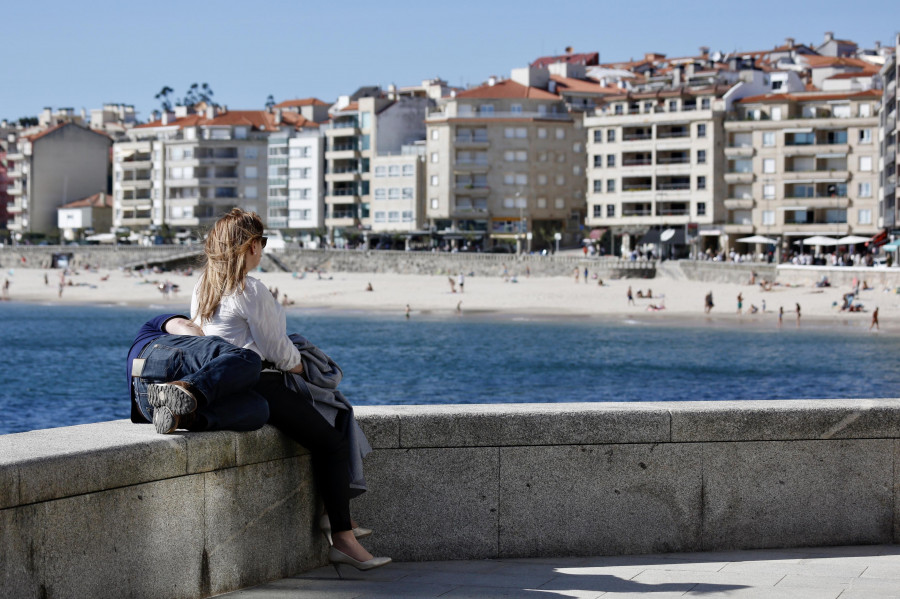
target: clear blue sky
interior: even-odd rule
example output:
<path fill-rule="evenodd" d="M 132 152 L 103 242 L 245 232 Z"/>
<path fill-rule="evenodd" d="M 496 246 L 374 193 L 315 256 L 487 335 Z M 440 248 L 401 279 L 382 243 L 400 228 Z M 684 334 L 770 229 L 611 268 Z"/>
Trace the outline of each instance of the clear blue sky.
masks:
<path fill-rule="evenodd" d="M 362 85 L 411 85 L 437 75 L 455 86 L 481 82 L 491 75 L 508 76 L 510 69 L 525 65 L 539 56 L 562 53 L 567 45 L 579 52 L 600 51 L 602 61 L 626 60 L 652 50 L 672 56 L 696 54 L 700 45 L 723 51 L 763 49 L 779 45 L 789 36 L 802 43 L 821 43 L 825 30 L 869 48 L 877 40 L 892 46 L 900 21 L 897 0 L 799 2 L 766 0 L 742 2 L 697 0 L 541 1 L 480 0 L 393 2 L 336 1 L 184 2 L 161 0 L 146 3 L 103 0 L 85 3 L 13 0 L 0 9 L 6 58 L 0 68 L 0 119 L 37 115 L 44 106 L 95 109 L 107 102 L 134 104 L 142 121 L 159 104 L 153 97 L 166 84 L 180 97 L 192 82 L 209 83 L 217 101 L 234 109 L 261 109 L 270 93 L 278 100 L 314 96 L 330 102 Z"/>

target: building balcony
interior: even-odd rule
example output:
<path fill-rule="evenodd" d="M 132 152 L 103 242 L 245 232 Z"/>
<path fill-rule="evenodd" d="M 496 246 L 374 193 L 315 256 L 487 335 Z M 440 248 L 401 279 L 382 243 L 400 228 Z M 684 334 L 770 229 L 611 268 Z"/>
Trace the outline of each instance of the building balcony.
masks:
<path fill-rule="evenodd" d="M 457 149 L 487 149 L 490 145 L 489 140 L 485 138 L 463 137 L 457 137 L 454 141 L 454 147 Z"/>
<path fill-rule="evenodd" d="M 144 160 L 125 160 L 118 162 L 122 167 L 129 170 L 150 169 L 152 166 L 152 162 L 149 157 Z"/>
<path fill-rule="evenodd" d="M 338 123 L 325 130 L 326 137 L 332 138 L 352 136 L 360 136 L 362 132 L 358 125 L 343 125 Z"/>
<path fill-rule="evenodd" d="M 751 209 L 755 206 L 755 201 L 751 198 L 729 198 L 724 200 L 724 204 L 725 208 L 730 210 L 743 209 Z"/>
<path fill-rule="evenodd" d="M 833 154 L 847 154 L 850 150 L 849 144 L 845 143 L 840 143 L 836 144 L 805 144 L 785 145 L 780 148 L 782 153 L 785 157 L 802 156 L 813 156 L 824 153 Z"/>
<path fill-rule="evenodd" d="M 846 223 L 808 222 L 802 223 L 794 223 L 785 221 L 783 226 L 785 230 L 798 233 L 811 234 L 820 234 L 839 235 L 843 236 L 849 234 L 849 225 Z"/>
<path fill-rule="evenodd" d="M 624 133 L 621 139 L 625 142 L 644 141 L 653 139 L 652 133 L 646 132 L 648 133 Z"/>
<path fill-rule="evenodd" d="M 725 224 L 724 229 L 726 234 L 752 234 L 754 231 L 754 226 L 751 224 L 742 224 Z"/>
<path fill-rule="evenodd" d="M 751 157 L 755 154 L 755 149 L 751 146 L 740 146 L 738 147 L 726 147 L 724 150 L 724 154 L 726 158 Z"/>
<path fill-rule="evenodd" d="M 185 163 L 192 163 L 196 166 L 227 166 L 234 167 L 238 166 L 240 160 L 238 156 L 231 157 L 199 157 L 192 160 L 186 160 Z M 177 161 L 169 161 L 173 163 Z"/>
<path fill-rule="evenodd" d="M 21 151 L 16 150 L 14 151 L 8 152 L 6 158 L 10 161 L 20 161 L 24 160 L 25 156 Z"/>
<path fill-rule="evenodd" d="M 326 173 L 327 180 L 333 182 L 355 182 L 361 180 L 361 175 L 359 170 L 343 170 L 345 171 L 335 172 L 334 171 Z"/>
<path fill-rule="evenodd" d="M 354 227 L 357 223 L 357 219 L 351 215 L 345 215 L 341 213 L 337 213 L 333 216 L 327 217 L 325 219 L 326 226 L 331 227 Z"/>
<path fill-rule="evenodd" d="M 479 197 L 488 195 L 490 191 L 490 187 L 486 186 L 457 185 L 454 189 L 457 194 L 464 194 L 470 196 L 479 196 Z"/>
<path fill-rule="evenodd" d="M 25 188 L 20 185 L 15 185 L 7 188 L 7 194 L 10 196 L 22 196 L 25 192 Z"/>
<path fill-rule="evenodd" d="M 345 192 L 342 190 L 337 190 L 329 192 L 324 198 L 326 204 L 355 204 L 361 202 L 361 196 L 355 192 Z"/>
<path fill-rule="evenodd" d="M 827 171 L 789 171 L 782 174 L 783 181 L 787 184 L 800 180 L 814 180 L 824 179 L 845 181 L 849 179 L 849 172 L 845 170 L 831 170 Z"/>
<path fill-rule="evenodd" d="M 192 187 L 196 187 L 200 185 L 200 179 L 167 179 L 165 183 L 167 188 L 177 188 Z"/>
<path fill-rule="evenodd" d="M 815 209 L 820 208 L 824 209 L 831 208 L 848 208 L 850 204 L 849 198 L 845 197 L 819 197 L 815 198 L 803 197 L 797 198 L 785 198 L 785 203 L 795 206 L 802 206 L 811 209 Z"/>
<path fill-rule="evenodd" d="M 325 152 L 325 159 L 330 161 L 346 159 L 359 159 L 361 156 L 361 152 L 357 147 L 348 145 L 342 145 L 340 146 L 334 146 Z"/>
<path fill-rule="evenodd" d="M 753 172 L 728 172 L 724 174 L 724 179 L 726 183 L 734 184 L 737 183 L 752 183 L 755 177 Z"/>
<path fill-rule="evenodd" d="M 475 172 L 484 173 L 490 169 L 490 164 L 486 162 L 457 162 L 453 168 L 454 172 L 467 173 L 471 173 Z"/>
<path fill-rule="evenodd" d="M 17 199 L 16 201 L 7 204 L 7 212 L 10 214 L 18 214 L 23 212 L 24 208 L 23 203 L 21 199 Z"/>
<path fill-rule="evenodd" d="M 149 189 L 152 185 L 153 181 L 149 178 L 145 179 L 141 179 L 123 180 L 118 183 L 122 189 Z"/>

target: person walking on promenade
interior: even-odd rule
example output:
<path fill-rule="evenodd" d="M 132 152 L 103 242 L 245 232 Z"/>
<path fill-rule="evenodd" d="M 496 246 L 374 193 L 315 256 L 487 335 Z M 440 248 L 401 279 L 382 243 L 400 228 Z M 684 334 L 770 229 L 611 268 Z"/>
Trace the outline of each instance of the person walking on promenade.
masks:
<path fill-rule="evenodd" d="M 176 314 L 162 314 L 148 321 L 140 328 L 128 353 L 126 369 L 131 407 L 131 421 L 137 423 L 153 423 L 157 433 L 168 434 L 179 428 L 195 431 L 225 430 L 246 431 L 255 430 L 265 425 L 269 417 L 269 408 L 265 399 L 253 389 L 260 377 L 261 360 L 253 350 L 239 348 L 215 336 L 204 336 L 202 329 L 184 316 Z"/>
<path fill-rule="evenodd" d="M 247 275 L 259 265 L 266 242 L 260 217 L 255 213 L 235 208 L 215 223 L 204 244 L 206 266 L 193 291 L 191 313 L 207 334 L 216 334 L 235 345 L 253 350 L 272 367 L 261 374 L 257 389 L 269 403 L 271 424 L 311 451 L 314 476 L 326 507 L 319 526 L 331 544 L 328 557 L 340 576 L 340 565 L 349 565 L 361 571 L 390 564 L 390 558 L 373 556 L 357 541 L 358 529 L 350 517 L 349 500 L 366 489 L 362 471 L 362 459 L 371 449 L 353 416 L 352 407 L 335 388 L 343 373 L 323 352 L 298 335 L 287 336 L 285 313 L 260 281 Z M 315 383 L 324 377 L 334 386 L 327 389 Z M 328 395 L 328 402 L 319 402 L 319 395 Z"/>
<path fill-rule="evenodd" d="M 880 331 L 879 321 L 878 320 L 879 309 L 877 306 L 873 312 L 871 323 L 869 329 L 870 331 L 873 327 Z"/>
<path fill-rule="evenodd" d="M 457 284 L 459 288 L 459 291 L 461 294 L 464 293 L 464 287 L 465 279 L 463 274 L 461 271 L 458 273 L 457 280 Z"/>
<path fill-rule="evenodd" d="M 709 314 L 714 306 L 713 301 L 713 297 L 711 289 L 705 296 L 705 306 L 704 310 L 706 314 Z"/>
<path fill-rule="evenodd" d="M 587 284 L 588 284 L 589 280 L 588 282 L 589 277 L 588 274 L 588 269 L 586 266 L 584 269 L 584 283 Z"/>

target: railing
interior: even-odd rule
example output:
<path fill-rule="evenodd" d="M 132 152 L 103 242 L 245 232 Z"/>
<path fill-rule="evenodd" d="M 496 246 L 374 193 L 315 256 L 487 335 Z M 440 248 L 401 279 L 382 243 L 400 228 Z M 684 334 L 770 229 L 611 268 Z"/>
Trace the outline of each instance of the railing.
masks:
<path fill-rule="evenodd" d="M 330 147 L 327 151 L 332 151 L 336 152 L 341 151 L 359 151 L 358 145 L 352 144 L 342 144 L 338 145 L 334 145 Z"/>
<path fill-rule="evenodd" d="M 623 192 L 629 192 L 652 191 L 652 184 L 632 184 L 628 185 L 622 185 Z"/>
<path fill-rule="evenodd" d="M 622 213 L 623 216 L 653 216 L 652 209 L 627 209 L 623 208 Z"/>
<path fill-rule="evenodd" d="M 652 139 L 652 133 L 642 133 L 640 134 L 623 134 L 623 141 L 628 141 L 643 140 Z"/>
<path fill-rule="evenodd" d="M 489 139 L 485 136 L 461 136 L 457 135 L 455 139 L 455 143 L 488 143 Z"/>
<path fill-rule="evenodd" d="M 432 120 L 451 118 L 478 119 L 488 119 L 492 118 L 507 119 L 544 119 L 564 121 L 571 121 L 572 117 L 567 113 L 545 113 L 534 111 L 510 112 L 512 111 L 497 111 L 475 112 L 462 114 L 458 112 L 455 117 L 449 115 L 442 111 L 438 111 L 428 114 L 427 119 Z"/>
<path fill-rule="evenodd" d="M 657 216 L 680 216 L 687 215 L 690 213 L 688 209 L 663 209 L 657 208 Z"/>
<path fill-rule="evenodd" d="M 690 183 L 657 183 L 656 189 L 664 191 L 679 190 L 690 190 Z"/>
<path fill-rule="evenodd" d="M 657 164 L 690 164 L 690 157 L 657 157 Z"/>
<path fill-rule="evenodd" d="M 689 131 L 678 132 L 672 131 L 663 131 L 657 133 L 657 138 L 661 139 L 672 138 L 678 138 L 689 137 L 690 135 Z"/>
<path fill-rule="evenodd" d="M 627 159 L 622 162 L 623 166 L 649 166 L 653 164 L 652 160 L 648 159 L 636 160 L 627 160 Z M 602 167 L 602 163 L 601 165 L 598 167 Z M 599 165 L 594 165 L 597 167 Z"/>

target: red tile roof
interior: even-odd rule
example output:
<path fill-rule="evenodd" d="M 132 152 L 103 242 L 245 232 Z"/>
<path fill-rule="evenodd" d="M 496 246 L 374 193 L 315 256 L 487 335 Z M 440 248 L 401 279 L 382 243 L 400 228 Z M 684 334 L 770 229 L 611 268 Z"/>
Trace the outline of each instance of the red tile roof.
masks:
<path fill-rule="evenodd" d="M 39 132 L 23 137 L 32 142 L 33 142 L 65 127 L 70 126 L 78 127 L 84 130 L 101 136 L 111 140 L 111 138 L 103 132 L 91 129 L 69 122 L 64 122 L 47 128 Z"/>
<path fill-rule="evenodd" d="M 803 55 L 802 60 L 806 61 L 810 68 L 841 67 L 854 67 L 866 70 L 870 70 L 874 68 L 876 73 L 878 67 L 869 62 L 860 59 L 844 57 L 838 57 L 811 55 Z"/>
<path fill-rule="evenodd" d="M 275 105 L 275 108 L 286 108 L 308 106 L 327 106 L 328 104 L 316 98 L 307 98 L 303 99 L 299 99 L 283 101 Z"/>
<path fill-rule="evenodd" d="M 89 207 L 100 208 L 113 207 L 113 199 L 105 193 L 101 192 L 88 197 L 65 204 L 60 208 L 74 208 Z"/>
<path fill-rule="evenodd" d="M 796 101 L 822 101 L 848 99 L 880 98 L 883 93 L 879 90 L 869 90 L 860 92 L 837 92 L 827 93 L 817 92 L 813 93 L 805 92 L 783 94 L 769 94 L 746 97 L 736 101 L 745 104 L 752 103 L 773 102 Z"/>
<path fill-rule="evenodd" d="M 140 125 L 134 128 L 146 128 L 167 126 L 180 128 L 198 126 L 249 126 L 257 130 L 272 131 L 277 128 L 274 122 L 274 115 L 264 110 L 230 110 L 219 114 L 212 119 L 207 119 L 205 114 L 194 114 L 172 120 L 165 126 L 160 120 Z"/>
<path fill-rule="evenodd" d="M 306 118 L 300 114 L 288 111 L 282 113 L 281 118 L 283 124 L 291 125 L 295 127 L 295 129 L 312 128 L 318 128 L 319 124 Z"/>
<path fill-rule="evenodd" d="M 351 102 L 351 103 L 344 107 L 337 110 L 337 112 L 350 111 L 358 111 L 359 107 L 358 102 Z"/>
<path fill-rule="evenodd" d="M 615 86 L 601 86 L 597 80 L 589 78 L 585 79 L 579 79 L 564 77 L 556 75 L 551 75 L 550 79 L 558 84 L 558 91 L 562 90 L 580 93 L 594 93 L 602 95 L 615 94 L 620 93 L 621 89 Z"/>
<path fill-rule="evenodd" d="M 526 86 L 511 80 L 504 80 L 493 85 L 485 84 L 456 94 L 457 98 L 511 99 L 518 98 L 556 100 L 560 100 L 559 96 L 538 88 Z"/>
<path fill-rule="evenodd" d="M 599 58 L 599 53 L 594 52 L 590 53 L 580 53 L 576 54 L 570 53 L 558 56 L 554 56 L 540 57 L 530 64 L 533 67 L 545 67 L 551 64 L 558 63 L 581 64 L 588 66 L 593 66 L 598 64 Z"/>
<path fill-rule="evenodd" d="M 838 79 L 865 78 L 869 78 L 873 77 L 875 73 L 862 71 L 855 72 L 849 72 L 839 73 L 831 76 L 826 79 Z"/>

